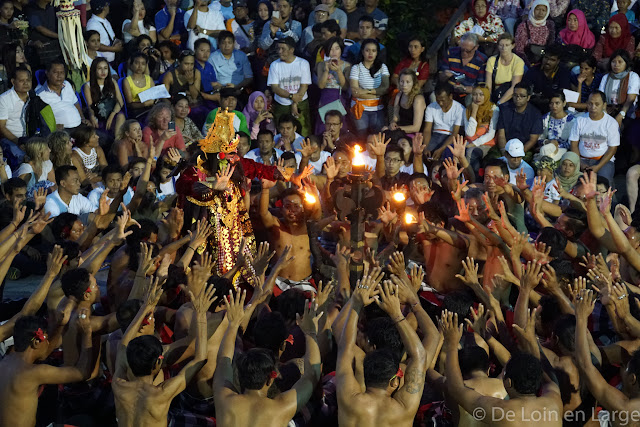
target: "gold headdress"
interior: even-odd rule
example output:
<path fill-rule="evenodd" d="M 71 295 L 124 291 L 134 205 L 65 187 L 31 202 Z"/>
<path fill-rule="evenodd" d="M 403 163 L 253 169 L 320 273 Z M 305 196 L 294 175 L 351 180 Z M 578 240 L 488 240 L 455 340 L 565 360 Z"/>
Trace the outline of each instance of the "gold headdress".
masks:
<path fill-rule="evenodd" d="M 228 109 L 223 110 L 219 109 L 214 122 L 211 126 L 205 139 L 199 141 L 199 145 L 204 153 L 228 153 L 235 152 L 240 138 L 235 134 L 234 123 L 235 114 L 228 112 Z"/>

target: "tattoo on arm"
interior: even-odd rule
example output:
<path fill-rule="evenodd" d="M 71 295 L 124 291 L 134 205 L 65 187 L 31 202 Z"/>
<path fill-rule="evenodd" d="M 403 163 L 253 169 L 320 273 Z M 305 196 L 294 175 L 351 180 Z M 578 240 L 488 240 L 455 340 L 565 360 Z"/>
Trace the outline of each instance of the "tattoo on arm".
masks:
<path fill-rule="evenodd" d="M 422 386 L 425 380 L 425 372 L 418 367 L 414 367 L 407 370 L 405 377 L 405 385 L 406 391 L 410 394 L 415 394 L 421 391 Z"/>

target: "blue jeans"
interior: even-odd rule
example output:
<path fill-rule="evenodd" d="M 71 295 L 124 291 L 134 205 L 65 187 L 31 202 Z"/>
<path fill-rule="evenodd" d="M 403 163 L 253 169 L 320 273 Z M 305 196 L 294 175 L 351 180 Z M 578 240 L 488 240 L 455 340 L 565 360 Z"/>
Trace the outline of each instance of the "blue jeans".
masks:
<path fill-rule="evenodd" d="M 440 148 L 450 136 L 451 135 L 434 132 L 433 132 L 431 136 L 431 138 L 427 147 L 426 151 L 431 152 L 432 152 Z"/>
<path fill-rule="evenodd" d="M 605 178 L 609 181 L 609 186 L 613 188 L 614 186 L 614 181 L 615 165 L 613 161 L 608 161 L 596 174 Z M 594 166 L 598 164 L 601 160 L 593 159 L 588 159 L 580 158 L 581 162 L 589 166 Z"/>
<path fill-rule="evenodd" d="M 383 109 L 378 111 L 364 111 L 361 118 L 359 119 L 354 118 L 353 120 L 355 129 L 359 136 L 366 136 L 372 134 L 377 134 L 381 130 L 385 123 L 385 114 Z"/>
<path fill-rule="evenodd" d="M 25 155 L 24 151 L 19 148 L 17 144 L 10 140 L 3 137 L 0 141 L 0 145 L 2 148 L 4 156 L 7 160 L 7 162 L 11 168 L 13 170 L 17 169 L 22 162 Z"/>

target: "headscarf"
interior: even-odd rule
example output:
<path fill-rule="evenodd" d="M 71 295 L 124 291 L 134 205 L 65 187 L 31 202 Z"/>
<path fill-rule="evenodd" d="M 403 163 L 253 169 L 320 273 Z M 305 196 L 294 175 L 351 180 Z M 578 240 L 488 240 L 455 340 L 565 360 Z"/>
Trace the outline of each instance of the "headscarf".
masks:
<path fill-rule="evenodd" d="M 549 17 L 550 12 L 550 8 L 548 0 L 534 0 L 529 10 L 528 19 L 534 27 L 542 27 L 546 25 L 547 18 Z M 545 17 L 541 20 L 535 20 L 534 13 L 535 9 L 538 5 L 542 5 L 546 7 L 546 13 Z"/>
<path fill-rule="evenodd" d="M 490 122 L 493 115 L 494 105 L 490 100 L 491 94 L 488 88 L 483 86 L 479 86 L 476 88 L 482 90 L 484 97 L 484 102 L 479 107 L 476 115 L 476 119 L 479 124 L 487 124 Z M 471 114 L 471 108 L 466 108 L 467 120 Z"/>
<path fill-rule="evenodd" d="M 472 1 L 471 12 L 473 17 L 475 21 L 476 22 L 480 25 L 486 21 L 489 16 L 489 4 L 488 0 L 481 0 L 485 2 L 486 8 L 486 13 L 483 17 L 479 17 L 476 13 L 475 8 L 475 6 L 478 0 L 474 0 Z"/>
<path fill-rule="evenodd" d="M 270 0 L 260 0 L 256 5 L 256 11 L 258 10 L 260 4 L 263 3 L 266 5 L 269 11 L 269 16 L 268 20 L 262 20 L 256 12 L 256 20 L 253 22 L 254 27 L 254 32 L 256 40 L 262 32 L 266 22 L 271 19 L 273 12 L 273 6 Z"/>
<path fill-rule="evenodd" d="M 562 42 L 566 45 L 578 45 L 583 48 L 590 49 L 595 46 L 595 39 L 594 35 L 589 29 L 586 18 L 583 12 L 579 9 L 575 9 L 570 11 L 567 17 L 567 27 L 559 32 Z M 578 21 L 578 29 L 575 31 L 571 31 L 568 27 L 568 23 L 569 15 L 573 14 Z"/>
<path fill-rule="evenodd" d="M 248 123 L 253 123 L 257 117 L 259 113 L 253 106 L 254 102 L 258 97 L 262 97 L 264 101 L 265 108 L 267 108 L 267 98 L 263 92 L 256 91 L 252 92 L 244 109 L 243 113 L 247 119 Z"/>
<path fill-rule="evenodd" d="M 632 36 L 629 24 L 625 14 L 618 13 L 614 15 L 609 19 L 608 26 L 615 21 L 621 28 L 621 35 L 617 38 L 610 37 L 607 28 L 607 33 L 604 35 L 605 39 L 603 57 L 608 58 L 618 49 L 626 49 L 627 46 Z"/>
<path fill-rule="evenodd" d="M 582 174 L 580 171 L 580 159 L 579 155 L 571 151 L 567 151 L 562 157 L 559 163 L 556 178 L 558 183 L 564 190 L 569 191 L 573 188 L 578 181 Z M 569 177 L 563 177 L 561 174 L 561 168 L 562 164 L 566 159 L 573 163 L 576 167 L 574 173 Z"/>

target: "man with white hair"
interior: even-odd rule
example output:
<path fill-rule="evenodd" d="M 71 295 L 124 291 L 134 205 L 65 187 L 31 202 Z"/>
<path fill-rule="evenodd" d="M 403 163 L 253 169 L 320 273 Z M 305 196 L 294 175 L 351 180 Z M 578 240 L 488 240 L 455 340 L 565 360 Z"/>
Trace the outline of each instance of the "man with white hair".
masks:
<path fill-rule="evenodd" d="M 472 92 L 474 85 L 485 81 L 485 67 L 487 60 L 487 56 L 478 50 L 479 43 L 477 34 L 468 32 L 461 36 L 459 46 L 454 46 L 449 48 L 441 69 L 441 80 L 452 80 L 457 101 L 462 99 Z"/>

